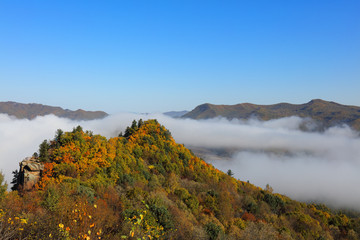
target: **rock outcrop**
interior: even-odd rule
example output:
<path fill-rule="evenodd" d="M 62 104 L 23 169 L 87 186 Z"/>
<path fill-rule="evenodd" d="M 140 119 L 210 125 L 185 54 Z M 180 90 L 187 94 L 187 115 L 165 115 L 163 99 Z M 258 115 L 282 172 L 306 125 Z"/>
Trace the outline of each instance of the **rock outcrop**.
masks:
<path fill-rule="evenodd" d="M 18 177 L 18 188 L 22 189 L 23 190 L 31 190 L 40 179 L 41 177 L 42 172 L 44 169 L 44 165 L 38 160 L 32 157 L 28 157 L 19 163 L 20 167 L 20 169 Z"/>

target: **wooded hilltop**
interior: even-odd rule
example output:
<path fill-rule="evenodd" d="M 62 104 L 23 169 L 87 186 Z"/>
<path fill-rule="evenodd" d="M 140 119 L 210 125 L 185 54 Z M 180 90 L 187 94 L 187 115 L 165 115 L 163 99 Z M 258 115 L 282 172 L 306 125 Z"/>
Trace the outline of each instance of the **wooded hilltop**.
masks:
<path fill-rule="evenodd" d="M 348 239 L 359 239 L 360 227 L 360 218 L 333 211 L 323 204 L 307 204 L 293 200 L 283 195 L 272 193 L 271 187 L 262 189 L 251 184 L 233 178 L 231 169 L 226 173 L 220 171 L 196 156 L 182 144 L 176 143 L 167 129 L 155 120 L 139 121 L 134 120 L 124 133 L 109 139 L 83 130 L 79 125 L 70 132 L 64 132 L 59 129 L 52 140 L 42 142 L 38 153 L 34 153 L 33 158 L 42 163 L 43 167 L 40 179 L 32 189 L 25 191 L 18 180 L 19 172 L 14 171 L 13 191 L 8 192 L 0 174 L 0 239 L 212 239 Z"/>

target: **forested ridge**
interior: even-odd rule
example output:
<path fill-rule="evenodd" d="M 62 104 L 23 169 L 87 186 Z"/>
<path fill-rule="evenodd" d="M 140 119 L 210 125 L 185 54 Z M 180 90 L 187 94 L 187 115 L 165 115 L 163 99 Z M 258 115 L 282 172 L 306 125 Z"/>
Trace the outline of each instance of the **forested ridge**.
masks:
<path fill-rule="evenodd" d="M 202 119 L 206 119 L 218 117 L 223 117 L 229 119 L 243 119 L 257 118 L 264 121 L 274 119 L 296 116 L 303 118 L 311 118 L 318 126 L 314 129 L 307 129 L 310 130 L 322 130 L 331 127 L 344 124 L 348 125 L 354 129 L 360 132 L 360 107 L 356 106 L 350 106 L 328 101 L 326 101 L 319 99 L 314 99 L 307 103 L 301 104 L 296 104 L 282 103 L 270 105 L 258 105 L 249 103 L 245 103 L 233 105 L 225 105 L 203 104 L 196 107 L 196 108 L 182 116 L 183 118 Z"/>
<path fill-rule="evenodd" d="M 74 120 L 89 120 L 100 119 L 109 115 L 102 111 L 85 111 L 81 109 L 74 111 L 68 109 L 64 109 L 60 107 L 56 107 L 40 104 L 32 103 L 28 104 L 13 102 L 7 101 L 9 102 L 0 102 L 0 113 L 7 114 L 15 117 L 19 119 L 33 119 L 39 116 L 43 116 L 51 114 L 55 115 L 62 118 L 68 118 Z"/>
<path fill-rule="evenodd" d="M 271 187 L 262 189 L 251 184 L 233 178 L 231 170 L 226 173 L 220 171 L 196 156 L 182 144 L 176 143 L 167 129 L 155 120 L 142 121 L 138 120 L 126 129 L 125 133 L 110 139 L 85 131 L 79 126 L 71 132 L 56 131 L 54 139 L 40 143 L 39 153 L 35 153 L 33 157 L 45 164 L 41 179 L 31 191 L 23 191 L 17 181 L 17 172 L 15 174 L 13 191 L 8 192 L 0 174 L 0 239 L 212 239 L 359 239 L 360 227 L 360 219 L 333 211 L 321 204 L 307 204 L 293 200 L 283 195 L 272 193 Z"/>

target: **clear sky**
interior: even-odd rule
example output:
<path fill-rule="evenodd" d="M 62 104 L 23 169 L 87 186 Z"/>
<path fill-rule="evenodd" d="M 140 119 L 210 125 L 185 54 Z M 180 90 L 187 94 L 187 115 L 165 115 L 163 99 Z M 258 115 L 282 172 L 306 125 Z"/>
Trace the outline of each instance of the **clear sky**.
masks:
<path fill-rule="evenodd" d="M 271 104 L 281 102 L 304 103 L 316 98 L 352 105 L 360 105 L 360 0 L 336 1 L 327 0 L 319 1 L 268 1 L 203 1 L 185 0 L 163 1 L 93 1 L 87 0 L 35 1 L 1 0 L 0 5 L 0 101 L 16 101 L 26 103 L 39 103 L 72 109 L 103 110 L 112 113 L 123 111 L 140 112 L 160 112 L 174 110 L 190 110 L 201 103 L 230 104 L 249 102 L 260 104 Z"/>

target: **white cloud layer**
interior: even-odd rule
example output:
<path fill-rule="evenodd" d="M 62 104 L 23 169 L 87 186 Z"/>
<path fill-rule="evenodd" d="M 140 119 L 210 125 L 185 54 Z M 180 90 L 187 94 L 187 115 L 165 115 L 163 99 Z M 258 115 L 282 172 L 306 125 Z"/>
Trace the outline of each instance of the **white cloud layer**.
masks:
<path fill-rule="evenodd" d="M 360 191 L 358 185 L 360 181 L 360 139 L 357 133 L 346 126 L 334 127 L 322 133 L 314 132 L 303 132 L 299 130 L 300 126 L 306 124 L 311 128 L 311 120 L 293 117 L 263 122 L 255 119 L 246 121 L 218 119 L 206 120 L 174 119 L 160 114 L 150 115 L 143 115 L 127 113 L 122 113 L 99 120 L 87 121 L 74 121 L 50 115 L 29 120 L 21 120 L 12 118 L 0 113 L 0 168 L 4 172 L 7 182 L 11 180 L 13 170 L 18 169 L 18 163 L 24 158 L 37 151 L 40 143 L 45 139 L 52 139 L 59 128 L 65 131 L 70 131 L 79 124 L 86 130 L 109 137 L 115 136 L 135 119 L 155 118 L 172 132 L 173 136 L 178 143 L 184 143 L 187 147 L 206 148 L 218 148 L 231 149 L 235 154 L 229 159 L 214 160 L 211 156 L 205 156 L 205 160 L 209 161 L 224 172 L 230 169 L 235 173 L 235 177 L 245 181 L 247 180 L 261 187 L 270 184 L 276 192 L 282 193 L 299 200 L 307 201 L 312 200 L 323 201 L 338 207 L 349 207 L 360 210 Z"/>

